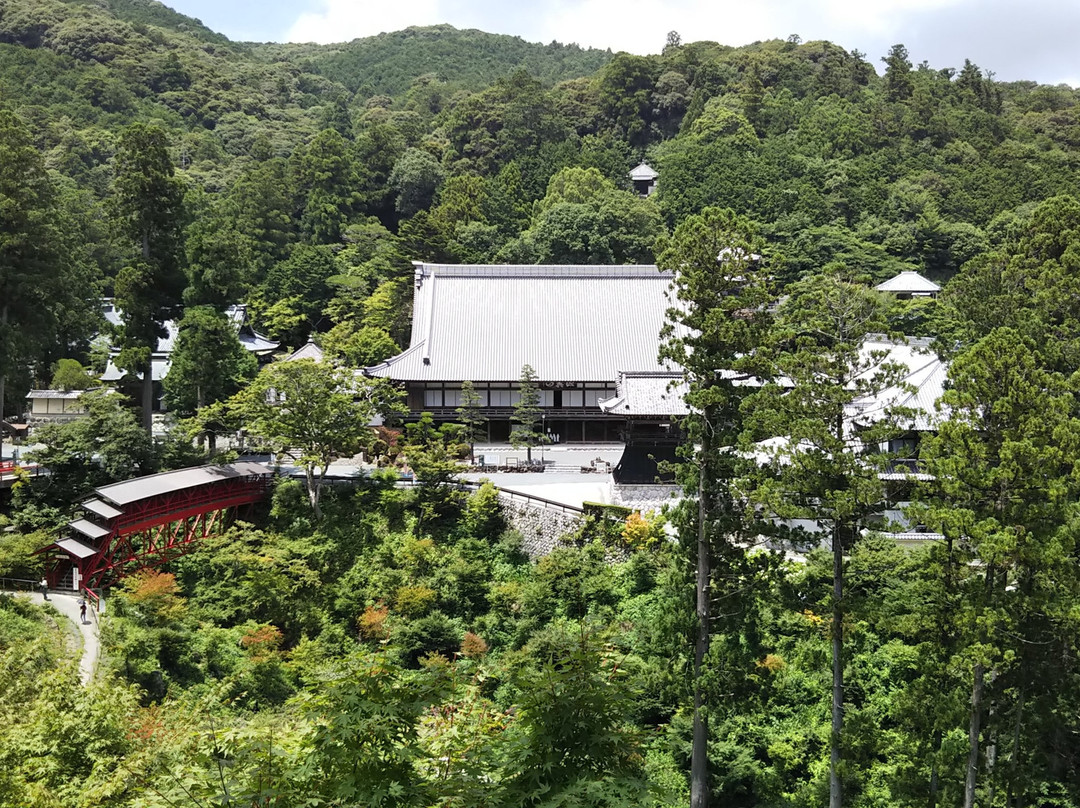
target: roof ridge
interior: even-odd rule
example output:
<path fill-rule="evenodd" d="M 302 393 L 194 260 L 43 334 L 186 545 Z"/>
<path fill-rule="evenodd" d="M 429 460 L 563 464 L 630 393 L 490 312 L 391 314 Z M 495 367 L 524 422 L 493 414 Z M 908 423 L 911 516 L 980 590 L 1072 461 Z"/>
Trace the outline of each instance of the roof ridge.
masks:
<path fill-rule="evenodd" d="M 446 264 L 424 263 L 417 266 L 418 279 L 440 275 L 444 277 L 549 277 L 615 278 L 624 276 L 665 278 L 671 276 L 670 272 L 660 270 L 655 264 L 462 264 Z"/>

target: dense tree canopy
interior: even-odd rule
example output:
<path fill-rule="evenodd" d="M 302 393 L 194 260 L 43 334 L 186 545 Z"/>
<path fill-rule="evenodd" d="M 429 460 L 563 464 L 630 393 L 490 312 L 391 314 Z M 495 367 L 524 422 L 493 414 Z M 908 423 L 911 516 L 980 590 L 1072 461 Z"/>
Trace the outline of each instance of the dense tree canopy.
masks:
<path fill-rule="evenodd" d="M 0 1 L 0 397 L 11 407 L 33 385 L 82 386 L 81 366 L 101 365 L 99 295 L 113 296 L 124 313 L 119 364 L 151 381 L 149 354 L 170 317 L 182 324 L 165 397 L 200 419 L 154 443 L 118 394 L 88 393 L 88 418 L 37 432 L 51 475 L 18 482 L 0 524 L 0 574 L 38 572 L 37 547 L 93 484 L 207 460 L 190 435 L 225 427 L 294 457 L 307 483 L 279 482 L 268 509 L 160 572 L 132 577 L 112 592 L 103 628 L 108 676 L 81 690 L 53 615 L 22 601 L 0 600 L 0 803 L 39 807 L 215 804 L 484 806 L 645 805 L 824 806 L 832 798 L 851 806 L 1080 805 L 1076 517 L 1078 278 L 1080 95 L 1074 88 L 1000 82 L 977 65 L 914 65 L 904 44 L 871 56 L 795 36 L 735 48 L 669 34 L 659 55 L 617 54 L 433 26 L 328 46 L 236 44 L 155 2 Z M 686 369 L 691 411 L 678 472 L 687 495 L 667 520 L 608 508 L 543 559 L 528 561 L 490 485 L 466 496 L 451 481 L 478 422 L 463 398 L 470 434 L 423 419 L 407 432 L 368 424 L 393 396 L 353 372 L 407 347 L 414 261 L 651 263 L 676 273 L 663 355 Z M 857 345 L 870 329 L 930 335 L 953 362 L 946 401 L 924 446 L 922 490 L 904 480 L 912 521 L 945 537 L 908 553 L 875 534 L 868 515 L 896 493 L 877 477 L 882 438 L 843 407 L 875 375 Z M 259 329 L 293 348 L 313 338 L 336 364 L 274 363 L 238 392 L 252 365 L 219 312 L 245 302 Z M 324 491 L 321 470 L 368 444 L 381 455 L 410 452 L 419 486 L 398 489 L 393 471 Z M 909 268 L 946 285 L 939 302 L 882 302 L 867 288 Z M 815 521 L 834 537 L 832 554 L 805 546 L 767 517 Z M 523 396 L 514 439 L 539 446 L 536 400 Z M 633 194 L 627 172 L 643 160 L 660 172 L 655 194 Z M 746 461 L 764 455 L 776 461 L 762 473 Z"/>

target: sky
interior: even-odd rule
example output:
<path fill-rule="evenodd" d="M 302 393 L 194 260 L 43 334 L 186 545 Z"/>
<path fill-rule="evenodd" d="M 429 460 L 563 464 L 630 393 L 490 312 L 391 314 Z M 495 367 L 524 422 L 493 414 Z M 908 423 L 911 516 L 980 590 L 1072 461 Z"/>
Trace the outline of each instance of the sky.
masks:
<path fill-rule="evenodd" d="M 1024 80 L 1080 86 L 1080 2 L 1073 0 L 527 0 L 216 0 L 165 0 L 173 9 L 201 20 L 206 26 L 236 41 L 335 43 L 418 25 L 444 24 L 518 36 L 528 41 L 547 43 L 554 41 L 642 54 L 660 53 L 669 31 L 677 31 L 684 42 L 711 40 L 734 46 L 797 34 L 804 41 L 826 39 L 849 50 L 860 50 L 881 71 L 880 59 L 894 43 L 905 44 L 915 65 L 925 60 L 933 68 L 962 67 L 966 58 L 1005 81 Z"/>

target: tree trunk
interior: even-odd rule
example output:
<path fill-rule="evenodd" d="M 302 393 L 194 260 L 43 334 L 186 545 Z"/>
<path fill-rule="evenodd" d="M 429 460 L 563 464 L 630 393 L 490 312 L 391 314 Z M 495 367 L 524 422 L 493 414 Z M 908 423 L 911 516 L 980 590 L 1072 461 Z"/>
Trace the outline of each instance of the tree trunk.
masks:
<path fill-rule="evenodd" d="M 1020 788 L 1019 795 L 1016 791 L 1021 771 L 1019 765 L 1020 747 L 1028 680 L 1022 677 L 1019 682 L 1014 727 L 1010 754 L 1006 801 L 1005 806 L 1013 806 L 1015 796 L 1015 805 L 1019 808 L 1024 803 L 1024 789 Z M 1033 579 L 1033 570 L 1025 564 L 1022 576 L 1020 590 L 1025 599 L 1030 598 Z M 1018 656 L 1018 670 L 1022 671 L 1028 669 L 1027 648 L 1026 644 L 1021 644 Z"/>
<path fill-rule="evenodd" d="M 842 605 L 843 587 L 843 549 L 841 539 L 841 525 L 835 522 L 833 530 L 833 576 L 832 637 L 832 666 L 833 670 L 832 707 L 830 742 L 830 808 L 841 808 L 842 798 L 840 767 L 842 758 L 841 739 L 843 728 L 843 631 L 842 627 L 843 611 Z"/>
<path fill-rule="evenodd" d="M 966 771 L 963 808 L 974 808 L 979 756 L 979 744 L 983 703 L 985 668 L 980 662 L 975 664 L 973 674 L 973 682 L 969 723 L 969 753 Z M 988 566 L 985 573 L 985 595 L 988 605 L 994 586 L 995 572 L 992 566 Z"/>
<path fill-rule="evenodd" d="M 699 462 L 696 609 L 698 627 L 695 648 L 694 681 L 694 710 L 691 771 L 691 808 L 708 808 L 708 727 L 704 709 L 702 689 L 702 668 L 710 643 L 709 583 L 710 579 L 710 557 L 707 524 L 706 479 L 705 445 L 707 441 L 703 439 L 702 458 Z"/>
<path fill-rule="evenodd" d="M 984 669 L 981 663 L 976 663 L 974 670 L 969 727 L 969 753 L 966 772 L 963 808 L 974 808 L 975 793 L 977 780 L 979 753 L 979 739 L 981 727 Z"/>
<path fill-rule="evenodd" d="M 142 424 L 144 428 L 148 433 L 152 434 L 153 416 L 153 390 L 152 367 L 152 354 L 144 368 L 141 391 L 142 407 Z"/>
<path fill-rule="evenodd" d="M 316 520 L 320 521 L 322 517 L 321 507 L 319 502 L 321 490 L 322 478 L 325 474 L 325 468 L 320 476 L 316 479 L 313 466 L 308 465 L 305 470 L 309 500 L 311 506 Z"/>
<path fill-rule="evenodd" d="M 939 785 L 938 759 L 940 754 L 942 742 L 942 731 L 939 729 L 934 731 L 931 758 L 931 767 L 928 797 L 928 808 L 936 808 L 938 800 Z"/>
<path fill-rule="evenodd" d="M 145 430 L 152 435 L 153 386 L 152 371 L 153 353 L 156 348 L 156 339 L 147 346 L 151 354 L 144 370 L 142 384 L 142 422 Z M 150 236 L 148 231 L 143 231 L 141 240 L 142 254 L 144 261 L 149 262 L 150 258 Z"/>
<path fill-rule="evenodd" d="M 1015 806 L 1015 808 L 1022 808 L 1024 801 L 1024 791 L 1021 787 L 1017 795 L 1017 787 L 1020 771 L 1018 763 L 1023 716 L 1026 698 L 1026 679 L 1020 682 L 1020 691 L 1018 697 L 1016 720 L 1014 725 L 1010 764 L 1010 772 L 1006 802 L 1006 806 Z"/>
<path fill-rule="evenodd" d="M 939 762 L 943 740 L 943 733 L 940 727 L 934 729 L 931 756 L 931 768 L 928 798 L 928 808 L 937 808 L 940 786 Z M 956 576 L 956 568 L 953 541 L 951 537 L 946 538 L 946 564 L 944 570 L 944 592 L 951 593 L 957 591 Z M 939 616 L 938 625 L 941 630 L 938 639 L 938 645 L 944 659 L 948 659 L 953 652 L 955 644 L 955 634 Z M 939 670 L 940 686 L 943 693 L 947 686 L 946 677 Z"/>

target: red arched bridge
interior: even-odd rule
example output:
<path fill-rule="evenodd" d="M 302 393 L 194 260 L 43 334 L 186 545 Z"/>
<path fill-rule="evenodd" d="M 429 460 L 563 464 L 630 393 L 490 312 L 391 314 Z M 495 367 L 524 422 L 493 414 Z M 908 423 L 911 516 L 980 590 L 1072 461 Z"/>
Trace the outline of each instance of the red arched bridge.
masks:
<path fill-rule="evenodd" d="M 185 469 L 137 478 L 96 489 L 93 497 L 81 503 L 82 515 L 70 523 L 63 537 L 38 552 L 48 555 L 47 580 L 51 588 L 92 590 L 110 583 L 126 574 L 165 563 L 192 550 L 198 540 L 222 532 L 242 509 L 249 509 L 266 496 L 272 474 L 270 469 L 254 462 L 241 462 L 229 465 L 212 465 Z"/>

